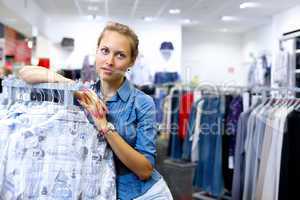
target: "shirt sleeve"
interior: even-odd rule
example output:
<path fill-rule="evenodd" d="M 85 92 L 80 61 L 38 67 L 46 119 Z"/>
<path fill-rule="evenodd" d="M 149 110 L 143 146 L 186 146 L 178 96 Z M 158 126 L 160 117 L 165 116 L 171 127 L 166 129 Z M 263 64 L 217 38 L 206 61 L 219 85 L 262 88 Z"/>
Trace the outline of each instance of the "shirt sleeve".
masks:
<path fill-rule="evenodd" d="M 150 161 L 153 166 L 155 165 L 156 151 L 156 138 L 157 134 L 156 125 L 155 105 L 153 99 L 149 96 L 144 95 L 147 98 L 138 98 L 137 101 L 137 110 L 138 108 L 137 117 L 137 122 L 136 133 L 137 137 L 136 140 L 135 149 L 141 153 Z"/>

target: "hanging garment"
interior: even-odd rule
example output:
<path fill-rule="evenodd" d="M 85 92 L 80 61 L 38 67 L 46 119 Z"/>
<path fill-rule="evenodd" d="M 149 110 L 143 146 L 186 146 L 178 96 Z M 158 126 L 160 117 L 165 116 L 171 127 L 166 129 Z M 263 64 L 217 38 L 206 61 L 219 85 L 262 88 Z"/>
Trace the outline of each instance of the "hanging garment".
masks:
<path fill-rule="evenodd" d="M 153 83 L 152 76 L 149 66 L 147 66 L 141 63 L 137 63 L 136 65 L 132 67 L 132 69 L 127 76 L 130 81 L 134 84 L 138 86 L 142 86 L 144 85 L 151 84 Z"/>
<path fill-rule="evenodd" d="M 53 115 L 50 119 L 28 128 L 22 129 L 11 135 L 4 151 L 5 158 L 3 162 L 5 171 L 3 185 L 1 189 L 1 199 L 47 199 L 51 198 L 58 199 L 76 199 L 80 198 L 85 199 L 116 199 L 115 173 L 114 170 L 113 156 L 104 139 L 99 137 L 97 132 L 92 125 L 88 123 L 83 112 L 79 111 L 71 113 L 65 110 L 61 110 L 59 114 Z"/>
<path fill-rule="evenodd" d="M 224 187 L 230 191 L 232 190 L 232 186 L 234 158 L 234 152 L 235 148 L 236 140 L 235 141 L 236 136 L 238 120 L 243 108 L 243 101 L 241 96 L 227 96 L 229 95 L 225 96 L 226 107 L 224 119 L 225 120 L 224 129 L 224 133 L 222 139 L 222 163 L 223 171 L 224 183 Z"/>
<path fill-rule="evenodd" d="M 154 101 L 156 108 L 156 122 L 158 123 L 162 123 L 163 119 L 163 104 L 164 100 L 167 95 L 167 89 L 165 88 L 156 88 L 155 93 L 156 93 L 154 97 Z"/>
<path fill-rule="evenodd" d="M 288 114 L 286 121 L 286 127 L 285 131 L 283 135 L 283 142 L 281 159 L 280 170 L 280 179 L 278 195 L 279 200 L 289 199 L 293 199 L 297 195 L 299 191 L 298 184 L 296 184 L 300 177 L 299 169 L 300 167 L 299 162 L 300 164 L 299 154 L 300 156 L 300 147 L 299 143 L 300 139 L 299 131 L 300 127 L 300 113 L 297 109 Z"/>
<path fill-rule="evenodd" d="M 270 153 L 268 157 L 266 170 L 263 187 L 262 192 L 262 199 L 271 200 L 275 199 L 276 200 L 278 199 L 279 175 L 280 177 L 280 162 L 281 156 L 282 142 L 285 124 L 287 115 L 294 109 L 292 108 L 287 109 L 286 107 L 282 107 L 282 108 L 277 110 L 275 114 L 275 119 L 273 123 L 272 139 L 270 147 Z M 262 161 L 265 162 L 267 161 Z"/>
<path fill-rule="evenodd" d="M 221 122 L 224 114 L 224 112 L 221 108 L 225 106 L 223 101 L 217 97 L 205 97 L 202 113 L 201 120 L 201 132 L 198 145 L 199 149 L 199 159 L 198 164 L 195 171 L 195 177 L 194 175 L 193 185 L 200 188 L 216 197 L 218 197 L 222 194 L 223 190 L 222 164 L 222 139 L 221 130 L 222 126 Z"/>
<path fill-rule="evenodd" d="M 253 104 L 253 106 L 247 110 L 241 113 L 238 121 L 238 125 L 237 132 L 235 149 L 234 166 L 233 182 L 232 189 L 232 199 L 234 200 L 238 200 L 242 199 L 243 195 L 244 182 L 245 172 L 245 143 L 247 135 L 248 125 L 248 120 L 252 111 L 258 106 L 260 102 L 255 103 L 257 104 Z"/>
<path fill-rule="evenodd" d="M 265 127 L 268 125 L 266 120 L 268 112 L 270 108 L 269 105 L 265 106 L 262 104 L 252 111 L 252 112 L 248 122 L 248 130 L 245 145 L 245 167 L 244 194 L 243 192 L 244 198 L 242 199 L 255 199 L 256 186 L 259 172 L 259 163 L 261 151 L 262 142 L 264 138 L 265 131 Z"/>
<path fill-rule="evenodd" d="M 204 101 L 205 100 L 200 100 L 197 106 L 195 124 L 195 126 L 192 137 L 191 155 L 191 161 L 193 162 L 197 162 L 199 159 L 198 145 L 201 132 L 201 127 L 200 122 L 201 124 L 202 109 Z"/>
<path fill-rule="evenodd" d="M 179 81 L 179 76 L 178 72 L 156 72 L 154 76 L 154 84 L 160 84 L 173 83 Z"/>
<path fill-rule="evenodd" d="M 187 133 L 184 139 L 183 148 L 182 159 L 187 161 L 191 161 L 193 162 L 197 160 L 198 160 L 198 152 L 197 147 L 200 129 L 198 127 L 198 131 L 197 133 L 195 129 L 196 125 L 200 124 L 200 112 L 198 108 L 201 101 L 201 99 L 200 99 L 195 102 L 194 102 L 192 106 L 191 111 L 189 118 L 189 122 L 188 126 Z M 195 134 L 198 133 L 198 134 L 196 137 Z"/>
<path fill-rule="evenodd" d="M 182 145 L 183 141 L 178 137 L 178 126 L 179 120 L 178 122 L 179 116 L 179 109 L 178 109 L 180 105 L 180 94 L 181 94 L 180 90 L 175 90 L 173 93 L 172 99 L 171 102 L 171 110 L 172 108 L 171 117 L 171 133 L 169 141 L 169 150 L 171 159 L 175 160 L 177 159 L 181 159 L 182 155 Z"/>
<path fill-rule="evenodd" d="M 184 140 L 187 131 L 189 127 L 188 121 L 189 123 L 189 118 L 194 99 L 193 92 L 186 92 L 186 93 L 182 95 L 180 99 L 179 116 L 178 123 L 179 121 L 178 135 L 181 140 Z"/>
<path fill-rule="evenodd" d="M 284 50 L 280 50 L 276 56 L 276 59 L 274 67 L 274 74 L 273 76 L 275 84 L 276 82 L 279 86 L 283 87 L 284 86 L 288 86 L 288 83 L 290 83 L 289 77 L 290 78 L 289 74 L 291 74 L 290 63 L 291 61 L 290 56 L 288 52 Z"/>
<path fill-rule="evenodd" d="M 81 78 L 83 82 L 97 81 L 96 80 L 97 76 L 95 64 L 90 62 L 91 59 L 89 55 L 87 55 L 84 57 L 81 73 L 82 78 L 81 76 Z"/>

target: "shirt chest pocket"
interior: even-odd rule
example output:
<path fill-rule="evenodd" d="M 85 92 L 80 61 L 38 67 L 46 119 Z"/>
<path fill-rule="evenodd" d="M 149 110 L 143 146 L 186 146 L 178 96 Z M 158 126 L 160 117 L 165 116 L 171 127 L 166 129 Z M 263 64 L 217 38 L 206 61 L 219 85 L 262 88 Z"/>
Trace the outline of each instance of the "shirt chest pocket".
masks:
<path fill-rule="evenodd" d="M 135 113 L 136 112 L 129 112 L 131 113 L 125 112 L 119 117 L 121 117 L 118 126 L 119 133 L 128 143 L 133 144 L 135 143 L 137 131 L 136 129 L 137 127 L 137 117 Z"/>

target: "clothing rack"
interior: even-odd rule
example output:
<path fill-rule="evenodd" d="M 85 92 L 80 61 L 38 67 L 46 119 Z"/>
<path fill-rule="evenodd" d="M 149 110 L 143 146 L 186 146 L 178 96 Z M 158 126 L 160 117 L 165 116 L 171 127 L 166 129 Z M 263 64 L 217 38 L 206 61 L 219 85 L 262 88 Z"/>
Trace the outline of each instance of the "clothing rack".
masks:
<path fill-rule="evenodd" d="M 12 76 L 3 80 L 2 85 L 3 83 L 3 90 L 5 95 L 8 99 L 9 103 L 13 102 L 20 98 L 20 93 L 25 95 L 24 96 L 29 100 L 27 94 L 30 98 L 30 95 L 33 90 L 37 90 L 43 92 L 42 89 L 49 90 L 57 90 L 60 97 L 60 101 L 61 103 L 62 101 L 65 106 L 69 106 L 74 105 L 74 92 L 80 90 L 84 85 L 80 82 L 76 82 L 75 84 L 63 83 L 48 83 L 32 84 L 28 84 L 22 80 L 19 79 L 13 76 Z M 61 96 L 59 91 L 61 90 L 62 94 Z"/>
<path fill-rule="evenodd" d="M 213 86 L 207 85 L 203 85 L 205 86 L 200 86 L 193 88 L 196 90 L 203 91 L 208 90 L 206 91 L 224 92 L 222 91 L 227 92 L 233 90 L 239 91 L 242 92 L 246 92 L 255 93 L 253 94 L 259 93 L 264 96 L 268 95 L 265 93 L 270 92 L 277 92 L 283 96 L 286 95 L 284 96 L 295 95 L 290 93 L 293 93 L 300 92 L 300 88 L 294 87 L 275 87 L 257 86 L 251 87 L 247 86 L 243 86 L 225 85 L 211 85 Z"/>
<path fill-rule="evenodd" d="M 270 95 L 276 95 L 276 92 L 278 92 L 279 96 L 280 94 L 282 98 L 287 97 L 289 97 L 290 94 L 293 97 L 291 98 L 296 98 L 293 93 L 300 92 L 300 88 L 294 87 L 280 87 L 274 88 L 276 87 L 270 87 L 258 86 L 254 87 L 236 86 L 214 86 L 215 88 L 222 89 L 224 88 L 235 89 L 243 91 L 247 91 L 256 94 L 254 93 L 259 93 L 263 95 L 263 98 L 267 98 L 267 93 L 270 92 L 270 93 L 273 92 L 274 93 Z M 213 200 L 215 199 L 206 195 L 206 192 L 202 191 L 203 192 L 199 192 L 193 193 L 193 198 L 203 200 Z M 218 198 L 219 199 L 230 199 L 232 198 L 225 194 L 224 195 Z"/>
<path fill-rule="evenodd" d="M 280 41 L 284 41 L 295 38 L 300 36 L 300 30 L 294 30 L 296 31 L 287 32 L 289 33 L 284 33 L 282 37 L 281 36 Z"/>

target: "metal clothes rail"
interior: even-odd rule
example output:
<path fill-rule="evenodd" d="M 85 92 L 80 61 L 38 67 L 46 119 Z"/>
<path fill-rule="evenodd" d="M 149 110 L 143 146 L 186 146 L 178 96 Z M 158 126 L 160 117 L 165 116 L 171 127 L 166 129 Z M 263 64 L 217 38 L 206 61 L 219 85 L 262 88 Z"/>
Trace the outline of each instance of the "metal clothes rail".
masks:
<path fill-rule="evenodd" d="M 47 83 L 33 84 L 29 84 L 13 76 L 12 76 L 3 80 L 2 84 L 3 86 L 3 92 L 4 90 L 9 101 L 9 102 L 13 102 L 19 98 L 19 93 L 26 93 L 27 91 L 27 95 L 31 95 L 29 94 L 34 90 L 40 90 L 40 91 L 44 89 L 47 90 L 55 90 L 59 92 L 60 91 L 64 94 L 60 97 L 62 97 L 63 103 L 64 105 L 69 106 L 74 104 L 74 92 L 77 91 L 83 87 L 85 85 L 81 82 L 77 82 L 73 84 L 67 83 Z"/>

